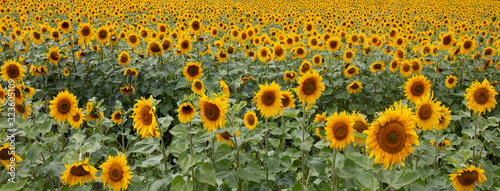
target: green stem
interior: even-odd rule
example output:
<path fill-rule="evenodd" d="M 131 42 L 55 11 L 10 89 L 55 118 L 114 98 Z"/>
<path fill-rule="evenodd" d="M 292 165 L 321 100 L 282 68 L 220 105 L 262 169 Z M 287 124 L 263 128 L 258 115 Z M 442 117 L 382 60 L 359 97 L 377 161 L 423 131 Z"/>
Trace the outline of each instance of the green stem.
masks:
<path fill-rule="evenodd" d="M 269 147 L 268 138 L 268 131 L 267 126 L 268 128 L 267 124 L 268 118 L 265 118 L 265 131 L 264 129 L 265 137 L 265 148 L 266 150 L 265 155 L 268 156 Z M 266 164 L 266 182 L 268 182 L 269 181 L 268 176 L 269 175 L 268 172 L 268 168 Z"/>
<path fill-rule="evenodd" d="M 163 139 L 163 134 L 162 129 L 160 124 L 158 124 L 159 127 L 158 128 L 160 132 L 160 138 L 159 136 L 162 146 L 161 144 L 161 148 L 163 155 L 164 167 L 165 171 L 165 175 L 168 175 L 167 160 L 165 150 L 165 145 Z M 155 116 L 157 119 L 156 113 Z"/>
<path fill-rule="evenodd" d="M 302 166 L 302 185 L 305 189 L 306 184 L 305 179 L 306 174 L 305 167 L 305 151 L 303 147 L 305 145 L 301 144 Z M 306 117 L 305 110 L 305 102 L 303 105 L 303 115 L 302 128 L 302 144 L 305 140 L 305 121 Z"/>
<path fill-rule="evenodd" d="M 236 136 L 232 137 L 234 138 L 235 145 L 237 153 L 236 154 L 236 160 L 237 164 L 236 165 L 236 169 L 238 168 L 240 164 L 239 157 L 239 148 Z M 237 176 L 238 187 L 238 191 L 241 191 L 242 189 L 242 183 L 240 178 L 238 177 Z"/>
<path fill-rule="evenodd" d="M 194 153 L 194 148 L 192 139 L 193 135 L 192 133 L 191 135 L 191 122 L 188 122 L 188 133 L 190 144 L 190 149 L 191 149 L 190 151 L 191 157 Z M 192 176 L 193 180 L 193 190 L 196 190 L 196 185 L 195 172 L 194 170 L 195 166 L 191 167 Z"/>
<path fill-rule="evenodd" d="M 474 126 L 474 134 L 473 141 L 475 141 L 477 137 L 477 119 L 475 119 L 475 118 L 471 116 L 473 120 Z M 473 148 L 473 154 L 472 159 L 473 161 L 471 162 L 475 163 L 475 144 L 472 145 L 474 145 Z M 477 117 L 480 115 L 475 116 Z"/>
<path fill-rule="evenodd" d="M 434 158 L 434 169 L 437 170 L 438 168 L 438 161 L 437 159 L 439 155 L 439 145 L 440 143 L 438 141 L 439 134 L 439 130 L 435 130 L 435 142 L 436 150 L 436 154 Z"/>
<path fill-rule="evenodd" d="M 123 133 L 121 137 L 122 147 L 123 153 L 125 153 L 126 149 L 124 140 L 125 132 L 123 126 L 123 124 L 120 124 L 120 128 L 122 132 Z"/>
<path fill-rule="evenodd" d="M 282 114 L 281 118 L 282 130 L 282 137 L 283 135 L 282 142 L 282 152 L 284 152 L 285 148 L 286 141 L 285 136 L 286 138 L 285 132 L 285 128 L 284 117 Z"/>
<path fill-rule="evenodd" d="M 214 152 L 215 154 L 214 150 L 215 150 L 214 144 L 215 140 L 215 133 L 214 136 L 212 138 L 212 144 L 211 151 L 212 149 L 211 153 L 212 151 L 211 155 L 212 161 L 213 166 L 215 166 L 215 159 Z"/>
<path fill-rule="evenodd" d="M 336 190 L 336 161 L 337 149 L 334 149 L 334 152 L 332 164 L 332 178 L 331 182 L 332 182 L 331 188 L 332 190 Z"/>

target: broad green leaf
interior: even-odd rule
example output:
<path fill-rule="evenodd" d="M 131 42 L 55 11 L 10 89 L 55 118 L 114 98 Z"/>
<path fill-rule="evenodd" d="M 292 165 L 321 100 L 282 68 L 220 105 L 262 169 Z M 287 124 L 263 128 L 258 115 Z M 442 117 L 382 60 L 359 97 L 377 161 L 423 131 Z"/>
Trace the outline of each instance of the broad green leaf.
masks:
<path fill-rule="evenodd" d="M 161 180 L 157 180 L 148 188 L 151 190 L 166 190 L 166 189 L 168 186 L 172 181 L 172 180 L 170 176 L 166 176 L 169 178 L 159 179 Z"/>
<path fill-rule="evenodd" d="M 376 178 L 369 172 L 359 172 L 355 177 L 355 179 L 359 181 L 361 184 L 361 188 L 365 188 L 368 190 L 374 190 L 372 191 L 378 190 L 379 184 Z"/>
<path fill-rule="evenodd" d="M 237 172 L 236 171 L 237 176 L 245 180 L 251 181 L 258 182 L 262 179 L 263 174 L 261 170 L 261 167 L 256 163 L 252 161 L 245 167 L 242 166 L 238 167 Z"/>
<path fill-rule="evenodd" d="M 184 181 L 184 180 L 183 176 L 176 176 L 173 180 L 171 189 L 177 191 L 192 191 L 193 189 L 193 184 L 188 181 Z"/>
<path fill-rule="evenodd" d="M 49 120 L 44 121 L 43 123 L 39 125 L 38 130 L 42 135 L 44 135 L 49 132 L 52 128 L 52 120 L 49 119 Z"/>
<path fill-rule="evenodd" d="M 157 165 L 160 164 L 161 160 L 163 159 L 163 155 L 161 153 L 160 155 L 151 157 L 143 161 L 142 162 L 140 166 L 141 167 L 147 168 L 148 167 L 152 167 Z"/>
<path fill-rule="evenodd" d="M 187 155 L 187 153 L 181 153 L 181 155 L 179 157 L 179 164 L 181 167 L 184 173 L 186 173 L 199 159 L 198 155 L 195 153 L 194 153 L 191 155 Z"/>
<path fill-rule="evenodd" d="M 198 181 L 202 182 L 207 183 L 213 186 L 216 186 L 216 172 L 213 166 L 209 163 L 205 163 L 201 169 L 196 169 L 196 173 L 195 176 L 197 180 Z"/>
<path fill-rule="evenodd" d="M 27 181 L 26 179 L 24 180 L 19 180 L 19 179 L 17 176 L 16 179 L 12 180 L 15 182 L 13 183 L 9 182 L 4 185 L 0 188 L 0 191 L 14 191 L 21 190 L 23 188 Z"/>
<path fill-rule="evenodd" d="M 137 142 L 131 150 L 131 152 L 136 153 L 146 154 L 146 155 L 151 153 L 155 150 L 158 149 L 159 145 L 157 141 L 159 141 L 158 139 L 154 138 L 146 138 L 138 142 Z"/>
<path fill-rule="evenodd" d="M 352 160 L 357 164 L 364 168 L 365 169 L 371 169 L 373 163 L 372 162 L 367 156 L 364 156 L 358 153 L 349 153 L 348 155 L 347 153 L 347 158 L 351 159 Z"/>
<path fill-rule="evenodd" d="M 390 186 L 396 189 L 400 189 L 402 187 L 407 185 L 411 183 L 419 178 L 419 173 L 414 171 L 409 171 L 403 170 L 401 171 L 392 172 L 390 173 L 394 175 L 391 178 L 392 181 L 391 182 Z"/>
<path fill-rule="evenodd" d="M 325 173 L 326 165 L 326 161 L 324 159 L 316 157 L 308 157 L 307 159 L 306 157 L 305 163 L 307 166 L 320 174 Z"/>

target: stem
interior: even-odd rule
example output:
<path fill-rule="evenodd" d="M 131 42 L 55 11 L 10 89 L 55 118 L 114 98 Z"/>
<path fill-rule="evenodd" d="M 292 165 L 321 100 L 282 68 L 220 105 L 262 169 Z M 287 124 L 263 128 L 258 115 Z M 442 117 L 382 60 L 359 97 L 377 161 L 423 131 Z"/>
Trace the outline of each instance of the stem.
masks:
<path fill-rule="evenodd" d="M 336 190 L 336 161 L 337 149 L 333 149 L 334 151 L 333 159 L 332 164 L 332 178 L 331 182 L 332 180 L 331 190 Z"/>
<path fill-rule="evenodd" d="M 306 183 L 305 180 L 306 173 L 305 168 L 305 154 L 304 147 L 303 143 L 301 146 L 302 164 L 302 176 L 303 174 L 302 181 L 302 186 L 305 188 Z M 302 128 L 302 143 L 306 140 L 305 139 L 305 120 L 306 116 L 305 111 L 305 102 L 303 105 L 303 109 L 304 113 L 303 114 Z"/>
<path fill-rule="evenodd" d="M 192 138 L 193 136 L 190 131 L 191 131 L 191 122 L 188 122 L 188 134 L 190 143 L 190 147 L 191 151 L 190 152 L 191 156 L 192 156 L 194 152 L 194 148 Z M 192 176 L 193 180 L 193 190 L 196 190 L 196 185 L 195 172 L 194 170 L 195 166 L 191 167 Z"/>
<path fill-rule="evenodd" d="M 212 137 L 212 150 L 211 148 L 212 152 L 211 155 L 213 166 L 215 166 L 215 159 L 214 152 L 215 148 L 214 150 L 215 135 Z"/>
<path fill-rule="evenodd" d="M 122 133 L 121 139 L 123 152 L 124 154 L 126 150 L 124 139 L 125 133 L 123 126 L 123 124 L 120 124 L 120 130 L 121 128 L 123 135 Z"/>
<path fill-rule="evenodd" d="M 50 174 L 47 174 L 48 176 L 52 191 L 53 189 L 54 191 L 54 185 L 53 187 L 52 179 Z M 46 162 L 43 152 L 42 150 L 41 154 L 44 164 Z"/>
<path fill-rule="evenodd" d="M 234 138 L 235 145 L 237 153 L 236 154 L 236 160 L 237 164 L 236 165 L 236 169 L 238 168 L 240 164 L 239 157 L 239 147 L 238 145 L 236 136 L 232 137 Z M 242 189 L 242 183 L 240 178 L 238 177 L 237 176 L 238 187 L 238 191 L 241 191 Z"/>
<path fill-rule="evenodd" d="M 438 161 L 437 159 L 439 155 L 439 147 L 440 143 L 438 143 L 439 131 L 440 130 L 435 130 L 435 142 L 436 150 L 436 154 L 434 158 L 434 169 L 437 170 L 438 168 Z"/>
<path fill-rule="evenodd" d="M 269 151 L 268 144 L 268 133 L 267 124 L 268 118 L 265 118 L 265 133 L 264 131 L 265 135 L 265 150 L 266 148 L 265 152 L 266 151 L 265 155 L 268 156 L 268 149 Z M 268 182 L 269 181 L 268 176 L 268 168 L 266 164 L 266 182 Z"/>
<path fill-rule="evenodd" d="M 473 141 L 475 141 L 477 137 L 477 120 L 473 117 L 471 116 L 473 120 L 474 124 L 474 134 Z M 474 163 L 475 161 L 475 144 L 472 145 L 474 145 L 473 148 L 473 156 L 472 158 Z"/>
<path fill-rule="evenodd" d="M 160 132 L 160 139 L 162 146 L 161 144 L 161 149 L 163 154 L 164 164 L 165 173 L 166 175 L 168 174 L 167 161 L 166 155 L 165 152 L 165 147 L 164 149 L 165 145 L 163 139 L 163 134 L 162 129 L 160 124 L 158 124 L 159 127 L 158 128 Z M 157 119 L 156 113 L 155 116 Z"/>
<path fill-rule="evenodd" d="M 282 152 L 284 152 L 285 148 L 286 141 L 285 136 L 285 128 L 284 117 L 282 114 L 281 118 L 282 130 L 282 137 L 283 135 L 282 142 Z"/>

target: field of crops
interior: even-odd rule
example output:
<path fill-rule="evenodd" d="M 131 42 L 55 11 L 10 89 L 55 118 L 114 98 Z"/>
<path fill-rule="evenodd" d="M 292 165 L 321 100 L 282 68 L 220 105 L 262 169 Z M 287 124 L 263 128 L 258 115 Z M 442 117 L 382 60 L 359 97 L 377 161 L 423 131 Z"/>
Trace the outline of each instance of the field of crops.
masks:
<path fill-rule="evenodd" d="M 469 190 L 500 190 L 500 110 L 498 106 L 500 71 L 500 2 L 489 0 L 351 0 L 265 0 L 261 1 L 239 0 L 25 0 L 3 1 L 0 6 L 0 190 L 239 190 Z"/>

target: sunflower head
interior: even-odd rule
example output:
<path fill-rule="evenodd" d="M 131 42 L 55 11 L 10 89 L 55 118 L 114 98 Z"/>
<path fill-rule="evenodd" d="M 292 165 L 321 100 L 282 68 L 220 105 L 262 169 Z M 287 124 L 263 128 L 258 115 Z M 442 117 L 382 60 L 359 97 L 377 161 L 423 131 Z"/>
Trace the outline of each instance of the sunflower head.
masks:
<path fill-rule="evenodd" d="M 481 84 L 477 81 L 473 82 L 471 86 L 466 89 L 466 94 L 464 94 L 465 98 L 467 101 L 467 106 L 469 110 L 473 110 L 473 113 L 478 113 L 476 114 L 481 115 L 487 111 L 489 112 L 496 107 L 497 103 L 495 96 L 498 95 L 494 87 L 490 84 L 486 78 L 485 78 Z"/>
<path fill-rule="evenodd" d="M 191 90 L 192 88 L 192 91 L 196 93 L 196 94 L 200 96 L 204 96 L 205 94 L 205 89 L 202 81 L 198 79 L 194 79 L 192 83 Z"/>
<path fill-rule="evenodd" d="M 247 128 L 251 130 L 255 129 L 258 123 L 258 118 L 255 112 L 253 111 L 247 111 L 244 116 L 244 123 Z"/>
<path fill-rule="evenodd" d="M 325 126 L 326 134 L 326 139 L 331 142 L 330 145 L 331 148 L 336 148 L 342 150 L 344 149 L 346 145 L 351 143 L 354 139 L 354 135 L 352 133 L 354 132 L 353 128 L 354 122 L 352 118 L 345 112 L 337 113 L 336 111 L 334 114 L 326 119 L 326 128 Z"/>
<path fill-rule="evenodd" d="M 111 116 L 111 119 L 113 123 L 118 124 L 118 125 L 122 123 L 123 119 L 123 112 L 121 110 L 117 110 L 113 112 Z"/>
<path fill-rule="evenodd" d="M 285 81 L 294 82 L 297 76 L 297 73 L 294 71 L 285 71 L 284 76 L 283 76 Z"/>
<path fill-rule="evenodd" d="M 71 117 L 68 119 L 70 120 L 68 120 L 72 127 L 77 129 L 82 125 L 84 121 L 86 116 L 82 113 L 81 109 L 78 109 L 76 113 Z"/>
<path fill-rule="evenodd" d="M 60 59 L 61 59 L 61 55 L 59 53 L 59 48 L 57 47 L 52 47 L 54 48 L 50 48 L 48 54 L 47 53 L 47 58 L 49 61 L 49 62 L 57 65 Z"/>
<path fill-rule="evenodd" d="M 135 100 L 138 102 L 134 105 L 133 114 L 129 117 L 133 118 L 133 126 L 136 131 L 140 134 L 142 138 L 149 138 L 156 137 L 160 136 L 158 132 L 157 122 L 155 113 L 157 108 L 153 105 L 152 106 L 153 101 L 153 97 L 151 96 L 147 100 L 142 97 L 141 96 L 141 100 Z"/>
<path fill-rule="evenodd" d="M 97 41 L 102 45 L 106 44 L 110 39 L 110 33 L 108 27 L 104 26 L 105 27 L 101 27 L 97 30 L 96 37 Z"/>
<path fill-rule="evenodd" d="M 87 157 L 83 162 L 80 162 L 76 161 L 70 165 L 65 165 L 66 169 L 62 174 L 61 178 L 63 183 L 63 185 L 67 185 L 71 187 L 77 184 L 82 185 L 87 182 L 90 182 L 98 178 L 94 175 L 96 174 L 98 170 L 92 166 L 88 164 L 89 160 Z"/>
<path fill-rule="evenodd" d="M 22 161 L 22 158 L 19 156 L 14 153 L 16 152 L 11 152 L 11 147 L 9 143 L 4 143 L 2 147 L 0 147 L 0 161 L 5 167 L 8 171 L 15 171 L 15 168 L 16 170 L 18 165 L 17 163 Z M 10 160 L 13 158 L 14 158 L 14 162 Z M 12 166 L 12 162 L 15 164 L 13 165 Z"/>
<path fill-rule="evenodd" d="M 109 155 L 107 161 L 100 166 L 103 170 L 101 177 L 98 179 L 101 179 L 104 185 L 108 184 L 108 186 L 114 190 L 118 190 L 127 189 L 130 182 L 129 180 L 133 177 L 132 173 L 129 166 L 127 164 L 127 160 L 124 153 L 122 156 L 119 152 L 118 155 L 113 157 Z"/>
<path fill-rule="evenodd" d="M 178 110 L 176 111 L 179 113 L 179 117 L 178 117 L 180 122 L 183 123 L 187 123 L 191 121 L 194 117 L 196 113 L 196 111 L 194 107 L 191 103 L 186 102 L 179 106 Z"/>
<path fill-rule="evenodd" d="M 347 86 L 348 93 L 353 94 L 355 94 L 361 92 L 361 91 L 363 87 L 359 81 L 356 80 L 352 82 Z"/>
<path fill-rule="evenodd" d="M 71 120 L 70 118 L 74 116 L 78 111 L 78 102 L 73 94 L 68 92 L 69 91 L 65 90 L 58 93 L 58 94 L 55 98 L 48 103 L 52 104 L 49 106 L 50 110 L 50 114 L 55 120 L 59 122 L 63 122 L 67 120 Z"/>
<path fill-rule="evenodd" d="M 232 140 L 231 142 L 231 138 L 235 136 L 237 137 L 239 136 L 239 132 L 237 131 L 234 136 L 232 135 L 227 131 L 223 132 L 225 133 L 220 133 L 216 134 L 217 141 L 224 144 L 227 144 L 232 147 L 233 145 L 234 147 Z"/>
<path fill-rule="evenodd" d="M 480 185 L 486 180 L 487 180 L 484 174 L 486 172 L 480 167 L 482 166 L 476 167 L 473 165 L 461 170 L 458 170 L 458 173 L 450 174 L 450 179 L 448 180 L 451 180 L 455 189 L 460 191 L 467 190 L 471 190 L 475 187 L 475 183 L 479 184 Z"/>
<path fill-rule="evenodd" d="M 427 95 L 423 97 L 423 98 L 416 101 L 416 112 L 415 114 L 417 118 L 417 126 L 423 130 L 424 131 L 428 131 L 438 127 L 440 115 L 438 110 L 441 109 L 438 102 L 437 104 L 433 99 L 433 95 L 431 94 L 427 94 Z"/>
<path fill-rule="evenodd" d="M 188 38 L 182 38 L 180 39 L 179 40 L 177 45 L 177 49 L 183 54 L 187 54 L 192 48 L 191 40 Z"/>
<path fill-rule="evenodd" d="M 120 93 L 124 95 L 136 94 L 135 93 L 135 89 L 133 85 L 131 84 L 127 85 L 126 85 L 122 87 L 120 87 Z"/>
<path fill-rule="evenodd" d="M 292 92 L 289 90 L 287 89 L 281 92 L 282 97 L 281 101 L 282 103 L 282 107 L 285 108 L 294 108 L 295 106 L 293 97 L 294 97 Z"/>
<path fill-rule="evenodd" d="M 281 100 L 283 97 L 280 90 L 280 86 L 274 82 L 270 84 L 266 83 L 265 85 L 259 84 L 259 90 L 255 95 L 254 99 L 258 100 L 257 101 L 257 110 L 261 110 L 261 116 L 267 118 L 275 116 L 280 112 L 282 112 L 282 102 Z"/>
<path fill-rule="evenodd" d="M 204 96 L 202 97 L 201 97 L 198 105 L 200 109 L 200 113 L 201 119 L 203 123 L 204 129 L 208 128 L 209 132 L 213 132 L 220 128 L 224 126 L 228 104 L 226 101 L 224 101 L 222 97 L 209 98 L 208 96 Z"/>
<path fill-rule="evenodd" d="M 316 101 L 322 94 L 325 89 L 325 86 L 323 82 L 322 83 L 323 78 L 316 70 L 312 70 L 299 77 L 299 85 L 298 87 L 294 89 L 296 93 L 297 92 L 299 100 L 301 103 L 305 103 L 309 105 L 314 104 Z"/>
<path fill-rule="evenodd" d="M 1 68 L 1 76 L 3 79 L 3 81 L 7 81 L 11 79 L 15 81 L 21 81 L 25 75 L 26 70 L 22 66 L 20 63 L 15 61 L 16 60 L 6 60 L 4 65 Z"/>
<path fill-rule="evenodd" d="M 420 75 L 415 75 L 410 79 L 405 82 L 405 90 L 404 90 L 406 98 L 413 103 L 414 103 L 423 98 L 428 94 L 429 94 L 431 87 L 431 82 L 427 80 L 428 79 L 424 76 Z"/>
<path fill-rule="evenodd" d="M 359 114 L 359 112 L 352 111 L 351 118 L 352 118 L 354 123 L 353 126 L 354 131 L 358 133 L 362 133 L 367 130 L 368 130 L 369 125 L 363 116 Z M 354 142 L 360 144 L 365 142 L 365 140 L 355 137 L 354 140 Z"/>
<path fill-rule="evenodd" d="M 134 68 L 126 68 L 123 75 L 125 76 L 128 75 L 136 78 L 138 77 L 138 73 L 136 69 Z"/>
<path fill-rule="evenodd" d="M 147 51 L 149 54 L 150 55 L 156 56 L 157 55 L 162 55 L 164 53 L 163 48 L 163 46 L 158 42 L 154 40 L 153 40 L 148 43 Z"/>

